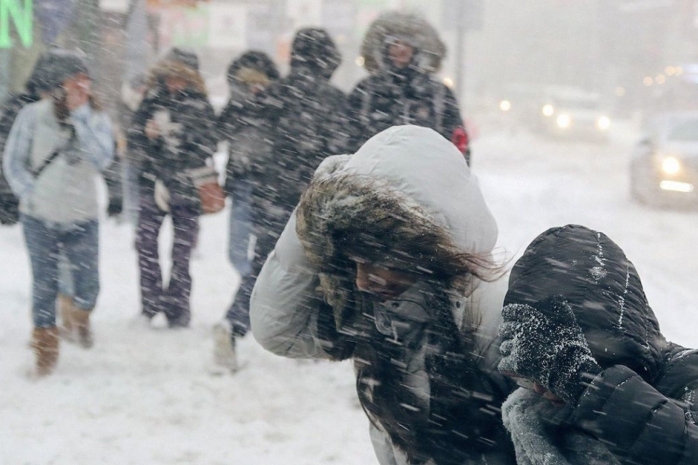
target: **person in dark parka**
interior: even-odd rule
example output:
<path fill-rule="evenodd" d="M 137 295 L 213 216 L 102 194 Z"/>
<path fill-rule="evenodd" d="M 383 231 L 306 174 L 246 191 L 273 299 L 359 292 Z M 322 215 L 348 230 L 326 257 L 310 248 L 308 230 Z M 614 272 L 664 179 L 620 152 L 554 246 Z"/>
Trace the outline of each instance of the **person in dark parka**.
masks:
<path fill-rule="evenodd" d="M 218 117 L 217 124 L 220 140 L 227 141 L 229 157 L 226 169 L 225 190 L 227 195 L 231 197 L 233 204 L 230 217 L 229 244 L 229 257 L 231 263 L 242 276 L 249 274 L 252 265 L 248 258 L 249 240 L 251 229 L 251 197 L 255 182 L 272 165 L 272 128 L 261 104 L 261 93 L 281 77 L 275 64 L 265 53 L 258 51 L 249 51 L 238 57 L 230 64 L 227 73 L 227 79 L 231 95 L 228 103 Z"/>
<path fill-rule="evenodd" d="M 351 152 L 355 151 L 372 136 L 392 126 L 410 124 L 431 128 L 455 144 L 470 164 L 469 142 L 456 97 L 448 87 L 434 78 L 446 54 L 446 48 L 435 28 L 419 15 L 388 10 L 372 23 L 364 38 L 361 52 L 364 60 L 364 66 L 370 75 L 358 83 L 349 96 L 349 116 L 351 131 Z"/>
<path fill-rule="evenodd" d="M 228 68 L 227 75 L 230 91 L 230 100 L 219 116 L 217 122 L 219 139 L 228 142 L 228 161 L 226 170 L 225 191 L 232 201 L 229 226 L 228 250 L 229 260 L 243 279 L 252 273 L 254 257 L 252 257 L 260 227 L 259 200 L 254 201 L 275 163 L 272 146 L 274 130 L 262 104 L 263 92 L 281 77 L 275 63 L 265 53 L 258 51 L 249 51 L 236 58 Z M 218 365 L 236 371 L 237 361 L 234 344 L 234 336 L 244 336 L 249 326 L 249 314 L 247 305 L 241 305 L 236 293 L 224 319 L 214 327 L 215 342 L 214 347 L 214 359 Z M 257 261 L 266 258 L 260 256 Z"/>
<path fill-rule="evenodd" d="M 519 464 L 614 463 L 640 465 L 685 465 L 698 463 L 698 407 L 695 401 L 698 388 L 698 352 L 667 341 L 647 300 L 637 271 L 620 247 L 605 235 L 582 226 L 570 225 L 546 231 L 533 241 L 512 270 L 503 316 L 500 371 L 521 380 L 542 397 L 522 389 L 515 392 L 504 405 L 504 419 L 517 447 L 517 459 Z"/>
<path fill-rule="evenodd" d="M 345 120 L 346 96 L 329 82 L 341 61 L 341 57 L 333 41 L 327 32 L 318 28 L 306 28 L 297 32 L 292 45 L 290 71 L 288 75 L 270 86 L 261 99 L 263 114 L 270 123 L 272 146 L 272 160 L 268 163 L 253 164 L 252 222 L 256 241 L 251 272 L 243 278 L 228 314 L 244 316 L 244 320 L 238 317 L 233 325 L 231 343 L 235 347 L 235 337 L 243 337 L 249 331 L 249 315 L 250 297 L 258 275 L 268 255 L 273 249 L 302 193 L 308 186 L 315 170 L 327 156 L 345 153 L 348 134 Z"/>
<path fill-rule="evenodd" d="M 189 301 L 192 283 L 189 267 L 191 252 L 198 233 L 198 217 L 202 208 L 196 184 L 195 173 L 206 166 L 216 149 L 215 118 L 213 109 L 207 98 L 205 86 L 198 69 L 198 58 L 193 52 L 175 48 L 156 64 L 150 74 L 147 92 L 134 116 L 129 135 L 131 146 L 143 151 L 143 160 L 139 177 L 140 193 L 140 206 L 136 242 L 139 258 L 142 308 L 142 317 L 150 319 L 161 311 L 166 315 L 170 327 L 187 327 L 190 321 Z M 174 229 L 174 243 L 172 251 L 172 272 L 168 286 L 164 288 L 158 255 L 158 234 L 166 215 L 171 215 Z"/>

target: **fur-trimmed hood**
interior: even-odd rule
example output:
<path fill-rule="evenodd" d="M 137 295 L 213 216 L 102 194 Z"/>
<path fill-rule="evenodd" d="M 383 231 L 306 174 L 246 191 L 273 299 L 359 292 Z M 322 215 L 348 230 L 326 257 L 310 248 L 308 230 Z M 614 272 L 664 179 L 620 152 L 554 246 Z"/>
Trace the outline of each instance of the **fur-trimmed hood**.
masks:
<path fill-rule="evenodd" d="M 189 90 L 202 95 L 207 95 L 206 86 L 204 80 L 198 71 L 182 62 L 177 60 L 173 60 L 165 57 L 152 68 L 149 74 L 147 82 L 147 89 L 150 91 L 165 87 L 165 79 L 169 76 L 176 76 L 186 79 Z"/>
<path fill-rule="evenodd" d="M 555 295 L 561 295 L 567 300 L 588 342 L 593 355 L 603 368 L 618 365 L 626 365 L 651 383 L 659 374 L 668 345 L 660 330 L 658 321 L 646 298 L 640 278 L 633 264 L 625 255 L 622 249 L 604 234 L 579 225 L 568 225 L 549 229 L 540 235 L 531 243 L 512 269 L 505 304 L 527 304 L 535 307 Z"/>
<path fill-rule="evenodd" d="M 364 67 L 369 73 L 373 74 L 384 69 L 386 65 L 385 61 L 386 41 L 392 38 L 402 39 L 415 48 L 416 52 L 415 57 L 417 67 L 426 74 L 432 74 L 438 72 L 446 55 L 446 47 L 435 28 L 419 14 L 396 11 L 389 11 L 380 15 L 371 25 L 365 35 L 361 49 L 361 53 L 364 59 Z"/>
<path fill-rule="evenodd" d="M 463 292 L 468 291 L 453 270 L 463 270 L 463 255 L 469 255 L 488 260 L 497 239 L 497 226 L 485 202 L 477 182 L 462 156 L 453 145 L 433 130 L 415 126 L 397 126 L 372 137 L 354 156 L 331 157 L 322 164 L 301 200 L 297 213 L 298 220 L 296 230 L 310 260 L 323 271 L 321 278 L 325 298 L 335 309 L 337 321 L 343 319 L 342 311 L 354 292 L 353 276 L 342 271 L 350 267 L 347 255 L 357 255 L 374 263 L 410 270 Z"/>
<path fill-rule="evenodd" d="M 245 70 L 251 70 L 260 73 L 269 81 L 276 81 L 281 77 L 277 67 L 270 57 L 266 53 L 259 51 L 248 51 L 232 61 L 227 70 L 226 77 L 229 86 L 234 85 L 237 80 L 247 83 L 249 80 L 249 73 L 246 74 Z"/>

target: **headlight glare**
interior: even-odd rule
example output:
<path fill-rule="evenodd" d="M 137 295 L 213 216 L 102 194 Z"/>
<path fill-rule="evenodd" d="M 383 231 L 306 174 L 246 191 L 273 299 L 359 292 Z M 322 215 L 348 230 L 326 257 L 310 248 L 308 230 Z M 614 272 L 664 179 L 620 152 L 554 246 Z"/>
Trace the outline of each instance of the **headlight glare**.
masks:
<path fill-rule="evenodd" d="M 663 172 L 668 175 L 675 175 L 681 172 L 682 166 L 680 160 L 675 157 L 671 156 L 666 156 L 668 157 L 663 158 L 661 162 L 661 167 Z"/>
<path fill-rule="evenodd" d="M 570 115 L 566 114 L 560 114 L 557 118 L 556 123 L 557 121 L 557 126 L 562 129 L 566 129 L 570 127 L 572 123 L 572 119 Z"/>
<path fill-rule="evenodd" d="M 605 116 L 602 116 L 598 118 L 597 123 L 598 130 L 605 131 L 609 129 L 611 125 L 611 121 L 609 117 Z"/>

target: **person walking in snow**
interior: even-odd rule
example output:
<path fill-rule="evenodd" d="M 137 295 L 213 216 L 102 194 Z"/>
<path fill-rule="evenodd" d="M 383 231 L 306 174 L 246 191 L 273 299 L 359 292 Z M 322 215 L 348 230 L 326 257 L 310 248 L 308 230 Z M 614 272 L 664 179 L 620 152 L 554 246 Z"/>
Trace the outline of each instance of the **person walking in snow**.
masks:
<path fill-rule="evenodd" d="M 250 215 L 254 238 L 253 257 L 250 272 L 244 275 L 226 316 L 227 324 L 217 326 L 216 358 L 220 364 L 235 369 L 235 340 L 249 331 L 249 301 L 254 284 L 267 256 L 271 251 L 300 197 L 321 161 L 328 156 L 345 152 L 348 136 L 344 117 L 346 105 L 346 96 L 329 81 L 342 60 L 334 43 L 325 30 L 313 28 L 299 30 L 292 43 L 290 71 L 286 77 L 271 85 L 267 91 L 261 94 L 261 116 L 267 120 L 264 127 L 270 128 L 271 154 L 267 157 L 260 151 L 259 158 L 252 162 L 247 177 L 252 187 L 252 206 Z"/>
<path fill-rule="evenodd" d="M 513 438 L 519 465 L 648 464 L 683 465 L 698 463 L 698 352 L 667 341 L 662 334 L 656 317 L 645 296 L 639 275 L 620 247 L 604 234 L 578 225 L 551 228 L 537 237 L 513 267 L 503 313 L 500 371 L 517 379 L 525 386 L 512 394 L 503 407 L 504 421 Z"/>
<path fill-rule="evenodd" d="M 69 265 L 73 283 L 71 309 L 62 316 L 69 318 L 63 323 L 77 330 L 79 344 L 87 348 L 93 346 L 90 315 L 95 306 L 99 292 L 98 252 L 99 248 L 97 191 L 95 177 L 112 163 L 114 149 L 113 128 L 108 115 L 102 110 L 92 93 L 90 73 L 83 55 L 67 50 L 51 50 L 46 65 L 51 89 L 50 97 L 28 105 L 19 112 L 5 145 L 3 165 L 6 178 L 15 195 L 20 199 L 20 217 L 33 273 L 32 302 L 33 328 L 32 343 L 36 357 L 36 373 L 41 376 L 50 374 L 56 367 L 59 351 L 59 335 L 56 323 L 56 299 L 58 292 L 58 256 L 63 253 Z"/>
<path fill-rule="evenodd" d="M 197 178 L 197 173 L 208 164 L 216 148 L 214 111 L 208 100 L 204 82 L 199 72 L 198 58 L 194 53 L 175 47 L 154 66 L 150 74 L 147 92 L 134 116 L 129 136 L 132 147 L 142 150 L 144 158 L 139 178 L 140 190 L 140 207 L 136 238 L 140 278 L 142 317 L 148 321 L 161 311 L 165 314 L 169 327 L 188 327 L 191 318 L 190 299 L 192 280 L 189 269 L 192 249 L 198 233 L 198 219 L 201 209 L 198 187 L 203 180 Z M 160 229 L 167 214 L 172 218 L 174 234 L 172 253 L 172 267 L 168 286 L 164 286 L 158 253 L 158 240 Z"/>
<path fill-rule="evenodd" d="M 354 361 L 358 397 L 371 423 L 371 435 L 378 460 L 382 465 L 421 464 L 515 464 L 513 450 L 502 423 L 498 408 L 515 386 L 497 371 L 499 355 L 496 339 L 506 282 L 502 279 L 503 269 L 493 258 L 492 251 L 497 239 L 497 227 L 476 181 L 459 150 L 433 130 L 415 126 L 398 126 L 380 133 L 364 144 L 354 155 L 330 157 L 322 163 L 262 270 L 252 296 L 251 318 L 253 335 L 263 347 L 279 356 Z"/>
<path fill-rule="evenodd" d="M 433 76 L 440 68 L 446 53 L 446 48 L 435 29 L 426 20 L 415 14 L 391 11 L 383 14 L 371 24 L 364 38 L 361 52 L 364 62 L 364 66 L 370 75 L 358 83 L 349 96 L 349 118 L 351 130 L 351 151 L 355 151 L 372 136 L 394 125 L 410 124 L 431 128 L 455 144 L 470 164 L 470 151 L 468 138 L 457 101 L 452 91 Z"/>
<path fill-rule="evenodd" d="M 232 200 L 229 228 L 228 253 L 230 262 L 243 279 L 252 273 L 256 240 L 253 225 L 256 210 L 263 207 L 257 201 L 253 207 L 253 194 L 258 186 L 266 182 L 265 176 L 274 164 L 272 141 L 273 130 L 268 116 L 262 103 L 262 93 L 281 77 L 277 68 L 265 52 L 249 51 L 234 59 L 226 72 L 230 90 L 230 99 L 218 118 L 219 139 L 227 141 L 229 155 L 226 172 L 225 191 Z M 246 306 L 234 305 L 235 295 L 223 321 L 215 327 L 216 342 L 214 355 L 217 363 L 234 371 L 237 367 L 232 345 L 233 328 L 240 335 L 244 335 L 249 325 L 249 318 Z"/>

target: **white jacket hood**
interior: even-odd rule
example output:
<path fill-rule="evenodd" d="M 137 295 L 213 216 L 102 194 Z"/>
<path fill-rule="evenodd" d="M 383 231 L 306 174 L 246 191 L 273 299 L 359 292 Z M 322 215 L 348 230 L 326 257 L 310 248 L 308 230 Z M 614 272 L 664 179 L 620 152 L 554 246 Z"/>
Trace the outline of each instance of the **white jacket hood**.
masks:
<path fill-rule="evenodd" d="M 369 177 L 381 181 L 386 181 L 416 202 L 449 232 L 456 245 L 469 253 L 484 253 L 492 251 L 497 241 L 498 229 L 495 220 L 486 204 L 476 178 L 471 172 L 463 156 L 454 145 L 432 129 L 413 126 L 396 126 L 378 134 L 365 143 L 348 161 L 341 171 Z"/>

